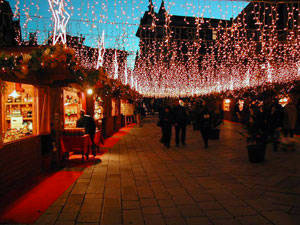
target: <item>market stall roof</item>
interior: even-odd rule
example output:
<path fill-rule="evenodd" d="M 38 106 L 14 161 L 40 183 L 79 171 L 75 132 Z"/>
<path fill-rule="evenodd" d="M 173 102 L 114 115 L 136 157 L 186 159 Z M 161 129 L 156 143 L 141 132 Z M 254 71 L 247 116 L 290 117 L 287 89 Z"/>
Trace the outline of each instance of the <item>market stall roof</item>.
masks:
<path fill-rule="evenodd" d="M 70 84 L 70 83 L 74 83 L 79 82 L 71 71 L 67 69 L 65 64 L 60 63 L 54 68 L 47 68 L 42 72 L 31 71 L 25 76 L 22 75 L 22 70 L 19 74 L 20 76 L 16 75 L 11 71 L 6 72 L 0 71 L 0 78 L 6 81 L 26 83 L 31 84 L 43 85 L 58 86 L 66 86 Z M 51 46 L 45 45 L 43 46 L 22 46 L 8 47 L 4 47 L 0 49 L 0 56 L 4 54 L 10 56 L 23 56 L 29 55 L 41 49 L 44 50 Z"/>

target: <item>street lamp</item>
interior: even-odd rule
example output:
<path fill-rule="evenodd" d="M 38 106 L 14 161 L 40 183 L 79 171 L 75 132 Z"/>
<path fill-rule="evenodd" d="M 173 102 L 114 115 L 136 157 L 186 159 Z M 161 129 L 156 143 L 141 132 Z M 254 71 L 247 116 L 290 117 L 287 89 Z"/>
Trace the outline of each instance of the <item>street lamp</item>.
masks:
<path fill-rule="evenodd" d="M 93 88 L 92 90 L 91 88 L 87 90 L 87 94 L 90 95 L 94 94 L 93 93 Z"/>

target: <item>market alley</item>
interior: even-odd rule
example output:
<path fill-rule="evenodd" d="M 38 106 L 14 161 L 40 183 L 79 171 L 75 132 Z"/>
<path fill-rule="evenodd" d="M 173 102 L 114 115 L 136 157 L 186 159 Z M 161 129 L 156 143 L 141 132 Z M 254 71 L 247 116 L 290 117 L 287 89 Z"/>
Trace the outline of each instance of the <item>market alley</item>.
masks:
<path fill-rule="evenodd" d="M 128 133 L 124 133 L 117 144 L 101 157 L 101 162 L 86 168 L 72 168 L 68 167 L 64 170 L 83 170 L 83 174 L 79 178 L 36 222 L 36 224 L 71 225 L 80 224 L 125 225 L 162 225 L 233 225 L 237 224 L 248 225 L 271 224 L 282 225 L 299 224 L 300 218 L 300 152 L 274 152 L 268 147 L 265 162 L 260 164 L 249 163 L 245 139 L 240 135 L 241 125 L 227 122 L 222 125 L 220 141 L 211 141 L 208 149 L 204 149 L 199 131 L 195 131 L 189 126 L 187 132 L 187 146 L 176 148 L 173 129 L 171 148 L 164 147 L 159 141 L 161 133 L 155 118 L 146 118 L 142 128 L 133 127 Z"/>

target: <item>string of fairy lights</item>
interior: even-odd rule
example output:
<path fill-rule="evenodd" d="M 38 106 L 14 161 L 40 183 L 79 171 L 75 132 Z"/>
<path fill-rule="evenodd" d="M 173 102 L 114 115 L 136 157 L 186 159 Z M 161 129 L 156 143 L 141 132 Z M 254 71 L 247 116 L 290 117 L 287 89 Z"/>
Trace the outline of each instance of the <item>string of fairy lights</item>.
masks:
<path fill-rule="evenodd" d="M 225 92 L 266 85 L 282 83 L 290 83 L 300 79 L 300 20 L 299 1 L 279 1 L 259 0 L 251 1 L 252 7 L 249 11 L 243 9 L 247 4 L 235 6 L 231 0 L 221 4 L 222 1 L 207 0 L 201 1 L 191 0 L 181 6 L 185 8 L 184 23 L 178 28 L 187 30 L 190 34 L 177 37 L 178 33 L 173 25 L 171 11 L 174 6 L 180 4 L 176 1 L 165 1 L 166 8 L 162 18 L 158 18 L 155 9 L 148 11 L 153 18 L 152 22 L 144 26 L 145 34 L 140 40 L 135 36 L 141 19 L 151 1 L 124 0 L 98 0 L 80 1 L 80 4 L 73 4 L 71 0 L 48 0 L 48 14 L 41 16 L 41 0 L 16 0 L 14 6 L 14 18 L 22 18 L 22 26 L 24 30 L 28 29 L 39 28 L 38 35 L 45 38 L 51 37 L 54 44 L 66 41 L 66 34 L 71 30 L 75 30 L 79 34 L 83 34 L 97 50 L 92 62 L 81 60 L 89 67 L 102 67 L 105 49 L 109 47 L 127 50 L 130 54 L 128 66 L 120 67 L 116 50 L 110 64 L 112 73 L 110 76 L 129 85 L 145 96 L 171 97 L 202 95 Z M 213 19 L 212 11 L 217 9 L 224 24 L 220 23 L 214 26 L 211 21 L 204 18 L 211 14 Z M 52 17 L 52 30 L 49 36 L 49 28 L 42 29 L 43 24 Z M 164 35 L 160 37 L 153 37 L 153 33 L 158 30 L 162 31 Z M 189 17 L 194 17 L 195 26 L 191 29 Z M 279 7 L 283 7 L 284 15 L 279 15 Z M 153 5 L 159 5 L 160 1 L 154 1 Z M 230 20 L 227 16 L 235 14 Z M 35 22 L 35 26 L 30 25 Z M 207 38 L 208 33 L 211 37 Z"/>

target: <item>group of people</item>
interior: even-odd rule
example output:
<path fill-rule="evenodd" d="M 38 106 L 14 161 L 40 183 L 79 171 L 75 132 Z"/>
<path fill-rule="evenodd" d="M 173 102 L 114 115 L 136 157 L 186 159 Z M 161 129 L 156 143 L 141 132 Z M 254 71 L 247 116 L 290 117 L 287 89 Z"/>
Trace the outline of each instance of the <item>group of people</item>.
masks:
<path fill-rule="evenodd" d="M 223 120 L 223 113 L 221 109 L 218 105 L 212 103 L 206 104 L 206 101 L 201 101 L 195 102 L 189 107 L 186 106 L 183 100 L 179 100 L 177 104 L 173 108 L 169 105 L 162 106 L 162 107 L 159 113 L 159 120 L 157 125 L 161 127 L 162 135 L 161 142 L 169 149 L 171 140 L 172 132 L 172 127 L 175 126 L 175 139 L 176 147 L 179 147 L 180 142 L 184 147 L 186 144 L 186 129 L 187 125 L 192 123 L 194 130 L 200 130 L 204 143 L 204 147 L 208 149 L 208 141 L 213 130 L 218 130 L 220 125 Z"/>
<path fill-rule="evenodd" d="M 256 133 L 260 131 L 261 142 L 267 145 L 267 142 L 271 142 L 273 145 L 273 151 L 278 151 L 279 143 L 285 144 L 283 140 L 287 140 L 289 138 L 293 138 L 296 126 L 298 110 L 294 98 L 290 97 L 289 101 L 284 107 L 278 103 L 278 99 L 267 99 L 263 102 L 252 102 L 248 108 L 244 109 L 245 113 L 244 119 L 243 119 L 247 126 L 252 128 Z"/>

